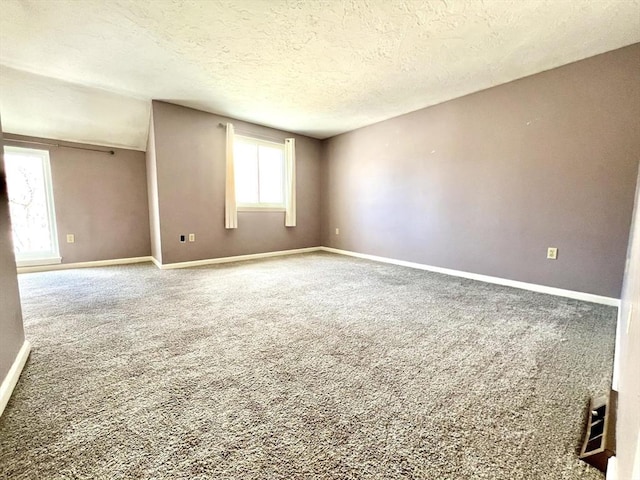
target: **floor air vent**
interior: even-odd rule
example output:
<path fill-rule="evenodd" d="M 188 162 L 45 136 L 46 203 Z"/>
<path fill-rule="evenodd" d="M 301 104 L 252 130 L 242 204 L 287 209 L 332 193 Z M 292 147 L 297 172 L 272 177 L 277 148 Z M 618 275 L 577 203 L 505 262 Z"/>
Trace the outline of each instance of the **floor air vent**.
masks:
<path fill-rule="evenodd" d="M 590 405 L 589 416 L 583 445 L 580 454 L 581 459 L 605 473 L 609 457 L 615 455 L 615 431 L 617 400 L 617 391 L 611 390 L 608 395 L 592 398 Z"/>

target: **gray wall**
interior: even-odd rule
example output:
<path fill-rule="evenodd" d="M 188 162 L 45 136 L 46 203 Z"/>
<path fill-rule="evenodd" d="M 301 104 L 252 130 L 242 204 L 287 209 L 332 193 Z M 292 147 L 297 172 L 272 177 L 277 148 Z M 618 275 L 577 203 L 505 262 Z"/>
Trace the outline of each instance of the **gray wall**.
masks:
<path fill-rule="evenodd" d="M 7 195 L 6 190 L 5 173 L 2 148 L 3 144 L 2 137 L 2 128 L 0 124 L 0 385 L 5 378 L 24 342 L 24 335 L 22 317 L 12 239 Z"/>
<path fill-rule="evenodd" d="M 542 73 L 389 120 L 329 139 L 324 147 L 323 194 L 323 245 L 430 265 L 620 298 L 640 146 L 640 45 L 635 45 Z M 558 261 L 546 260 L 546 247 L 559 247 Z"/>
<path fill-rule="evenodd" d="M 147 198 L 145 156 L 144 152 L 113 148 L 116 155 L 67 148 L 47 147 L 42 145 L 12 142 L 11 139 L 18 139 L 80 146 L 73 143 L 5 134 L 5 144 L 14 146 L 49 150 L 59 245 L 63 263 L 69 263 L 146 256 L 151 254 L 149 231 L 149 214 Z M 69 232 L 75 234 L 75 244 L 66 244 L 66 236 Z M 85 145 L 89 147 L 108 150 L 112 148 Z"/>
<path fill-rule="evenodd" d="M 152 111 L 154 136 L 162 259 L 165 264 L 187 261 L 319 246 L 320 224 L 319 215 L 320 195 L 321 141 L 243 122 L 172 104 L 154 101 Z M 225 131 L 218 123 L 231 121 L 239 132 L 267 136 L 280 140 L 289 137 L 296 137 L 297 227 L 285 228 L 283 212 L 238 212 L 238 229 L 228 231 L 224 226 L 225 174 Z M 196 233 L 196 243 L 179 243 L 179 234 Z"/>
<path fill-rule="evenodd" d="M 620 313 L 620 322 L 618 327 L 617 350 L 619 376 L 618 381 L 619 397 L 617 429 L 617 454 L 619 474 L 619 479 L 636 478 L 640 475 L 640 460 L 637 456 L 640 451 L 637 446 L 640 441 L 640 384 L 639 380 L 640 352 L 640 173 L 637 182 L 633 224 L 628 251 L 628 255 Z M 637 464 L 637 471 L 633 472 L 634 456 Z"/>

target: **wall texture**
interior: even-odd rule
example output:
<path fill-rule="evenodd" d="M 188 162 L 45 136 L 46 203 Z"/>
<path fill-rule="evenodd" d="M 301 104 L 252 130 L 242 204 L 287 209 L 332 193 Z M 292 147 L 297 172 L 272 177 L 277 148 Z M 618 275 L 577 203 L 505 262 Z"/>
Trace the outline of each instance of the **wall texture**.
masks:
<path fill-rule="evenodd" d="M 329 139 L 324 147 L 322 245 L 431 265 L 612 297 L 620 297 L 640 146 L 640 45 L 634 45 L 415 112 Z M 558 247 L 558 260 L 546 260 L 546 247 Z"/>
<path fill-rule="evenodd" d="M 149 214 L 147 198 L 145 156 L 144 152 L 114 148 L 115 155 L 61 147 L 47 147 L 42 145 L 12 142 L 11 139 L 51 142 L 59 144 L 80 146 L 80 144 L 6 134 L 4 143 L 14 146 L 49 150 L 59 245 L 63 263 L 68 263 L 145 256 L 150 255 Z M 75 235 L 75 244 L 66 244 L 66 236 L 69 232 Z M 91 148 L 110 149 L 110 147 L 100 147 L 85 145 Z"/>
<path fill-rule="evenodd" d="M 617 354 L 619 361 L 619 377 L 618 381 L 619 399 L 617 423 L 617 440 L 618 478 L 622 479 L 631 478 L 640 478 L 640 384 L 639 380 L 640 352 L 640 173 L 637 182 L 634 214 L 627 261 L 618 328 L 618 337 Z"/>
<path fill-rule="evenodd" d="M 318 246 L 320 238 L 320 222 L 319 217 L 320 195 L 321 141 L 239 121 L 168 103 L 154 101 L 152 106 L 162 258 L 164 264 L 187 261 Z M 281 140 L 292 136 L 296 138 L 297 226 L 289 229 L 284 226 L 284 212 L 238 212 L 239 229 L 226 230 L 224 226 L 225 172 L 225 130 L 218 123 L 233 122 L 238 132 Z M 196 233 L 196 243 L 179 243 L 179 235 Z"/>
<path fill-rule="evenodd" d="M 5 378 L 25 340 L 23 328 L 22 317 L 12 239 L 4 169 L 2 129 L 0 124 L 0 385 Z"/>

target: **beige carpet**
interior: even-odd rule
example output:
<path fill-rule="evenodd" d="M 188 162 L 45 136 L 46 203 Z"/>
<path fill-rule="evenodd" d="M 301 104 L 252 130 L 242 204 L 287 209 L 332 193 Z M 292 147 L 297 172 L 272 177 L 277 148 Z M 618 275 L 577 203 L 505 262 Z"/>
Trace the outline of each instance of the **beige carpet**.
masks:
<path fill-rule="evenodd" d="M 4 415 L 0 419 L 0 479 L 122 479 L 126 478 L 193 479 L 602 479 L 601 474 L 577 459 L 588 396 L 606 391 L 610 382 L 616 314 L 613 308 L 323 253 L 317 253 L 205 268 L 164 271 L 145 265 L 20 275 L 27 335 L 33 346 L 31 357 Z"/>

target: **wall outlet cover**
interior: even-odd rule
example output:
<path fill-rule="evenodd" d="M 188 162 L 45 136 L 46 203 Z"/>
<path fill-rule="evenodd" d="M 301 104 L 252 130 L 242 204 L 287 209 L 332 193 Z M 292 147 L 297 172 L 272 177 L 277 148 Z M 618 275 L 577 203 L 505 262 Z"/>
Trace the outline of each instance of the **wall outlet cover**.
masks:
<path fill-rule="evenodd" d="M 195 235 L 194 233 L 190 233 L 188 237 L 189 242 L 195 242 Z"/>
<path fill-rule="evenodd" d="M 557 259 L 558 249 L 555 247 L 548 247 L 547 252 L 547 259 L 553 259 L 553 260 Z"/>
<path fill-rule="evenodd" d="M 67 243 L 75 243 L 75 238 L 74 234 L 68 234 L 67 233 L 66 238 Z"/>

